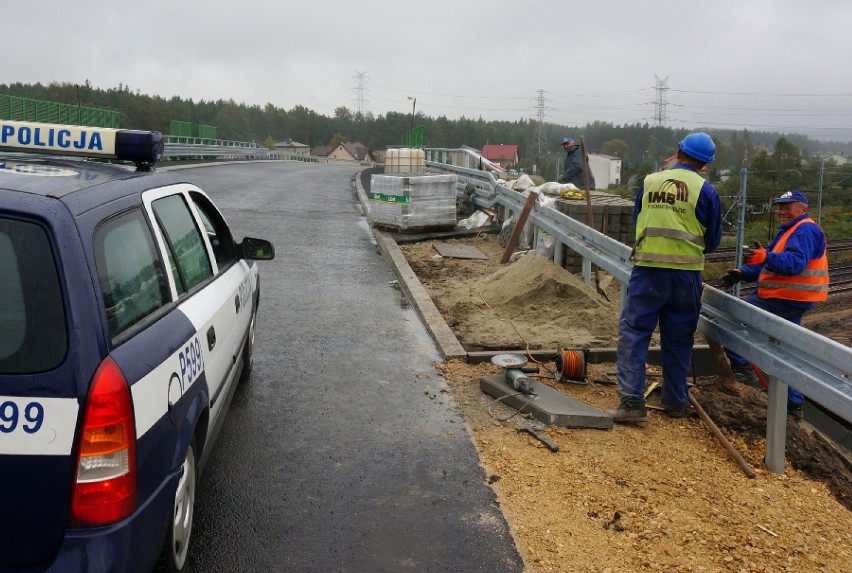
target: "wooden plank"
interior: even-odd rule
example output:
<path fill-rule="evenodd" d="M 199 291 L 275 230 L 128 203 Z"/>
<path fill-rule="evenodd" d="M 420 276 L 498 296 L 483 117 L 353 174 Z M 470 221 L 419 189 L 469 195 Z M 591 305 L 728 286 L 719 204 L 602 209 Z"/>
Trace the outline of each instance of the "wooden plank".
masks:
<path fill-rule="evenodd" d="M 508 262 L 517 244 L 526 222 L 538 196 L 538 192 L 530 191 L 521 213 L 519 215 L 518 220 L 509 239 L 500 262 L 504 264 Z"/>

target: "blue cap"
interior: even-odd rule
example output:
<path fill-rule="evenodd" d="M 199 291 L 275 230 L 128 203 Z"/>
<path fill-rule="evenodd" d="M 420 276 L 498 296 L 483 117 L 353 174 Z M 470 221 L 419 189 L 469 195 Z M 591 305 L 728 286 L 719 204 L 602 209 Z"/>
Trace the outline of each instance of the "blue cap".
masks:
<path fill-rule="evenodd" d="M 575 141 L 573 138 L 569 137 L 565 137 L 562 142 L 562 146 L 563 145 L 567 143 L 574 143 Z"/>
<path fill-rule="evenodd" d="M 801 192 L 797 190 L 791 190 L 784 193 L 778 198 L 773 200 L 773 204 L 786 203 L 799 202 L 803 203 L 807 205 L 808 201 L 807 197 Z"/>

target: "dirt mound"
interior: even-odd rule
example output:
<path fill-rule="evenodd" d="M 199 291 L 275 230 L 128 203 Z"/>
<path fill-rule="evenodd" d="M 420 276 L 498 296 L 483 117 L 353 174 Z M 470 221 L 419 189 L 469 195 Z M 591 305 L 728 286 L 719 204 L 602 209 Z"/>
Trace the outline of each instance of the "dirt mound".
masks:
<path fill-rule="evenodd" d="M 611 303 L 607 304 L 597 293 L 594 288 L 584 284 L 581 278 L 550 262 L 529 253 L 512 264 L 497 271 L 482 282 L 482 292 L 484 297 L 491 305 L 527 311 L 528 307 L 542 305 L 556 307 L 564 305 L 579 309 L 589 309 L 593 312 L 604 312 L 610 315 L 617 311 Z"/>
<path fill-rule="evenodd" d="M 545 259 L 529 254 L 508 265 L 497 264 L 502 252 L 495 238 L 449 240 L 444 243 L 477 246 L 490 259 L 484 260 L 444 258 L 437 255 L 432 242 L 403 246 L 402 251 L 461 344 L 469 351 L 531 349 L 556 349 L 561 346 L 578 347 L 613 346 L 617 340 L 618 302 L 617 289 L 608 300 L 600 295 L 593 286 L 585 285 L 581 278 Z"/>

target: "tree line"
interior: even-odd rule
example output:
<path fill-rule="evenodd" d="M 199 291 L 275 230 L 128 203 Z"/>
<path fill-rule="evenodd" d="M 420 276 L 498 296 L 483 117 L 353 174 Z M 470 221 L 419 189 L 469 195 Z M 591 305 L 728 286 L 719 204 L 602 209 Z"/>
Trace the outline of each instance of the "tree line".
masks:
<path fill-rule="evenodd" d="M 388 112 L 384 115 L 358 114 L 343 106 L 336 108 L 332 117 L 318 113 L 301 104 L 287 110 L 268 102 L 264 107 L 227 100 L 194 101 L 177 96 L 166 98 L 144 94 L 125 85 L 106 89 L 94 87 L 87 81 L 82 84 L 52 82 L 48 84 L 0 84 L 0 93 L 69 104 L 117 110 L 121 115 L 121 127 L 129 129 L 157 130 L 167 134 L 172 120 L 216 126 L 219 139 L 256 142 L 271 147 L 278 141 L 289 139 L 314 147 L 348 141 L 359 142 L 373 150 L 399 145 L 402 136 L 412 125 L 425 127 L 425 147 L 455 148 L 465 145 L 479 149 L 486 144 L 519 144 L 519 169 L 552 177 L 562 160 L 561 141 L 564 136 L 583 137 L 588 151 L 616 156 L 622 159 L 624 171 L 622 180 L 635 187 L 647 173 L 659 167 L 664 159 L 675 153 L 678 141 L 692 130 L 652 125 L 647 123 L 621 124 L 599 121 L 582 126 L 560 125 L 528 119 L 512 121 L 488 121 L 470 118 L 449 119 L 445 116 L 433 117 L 419 113 Z M 788 188 L 797 187 L 813 192 L 818 189 L 820 179 L 829 204 L 852 207 L 852 166 L 822 161 L 821 154 L 829 152 L 852 155 L 852 143 L 816 141 L 803 135 L 743 130 L 705 129 L 717 143 L 717 157 L 708 174 L 724 197 L 734 197 L 738 194 L 740 169 L 747 167 L 749 196 L 754 198 L 753 209 L 759 211 L 771 196 Z"/>

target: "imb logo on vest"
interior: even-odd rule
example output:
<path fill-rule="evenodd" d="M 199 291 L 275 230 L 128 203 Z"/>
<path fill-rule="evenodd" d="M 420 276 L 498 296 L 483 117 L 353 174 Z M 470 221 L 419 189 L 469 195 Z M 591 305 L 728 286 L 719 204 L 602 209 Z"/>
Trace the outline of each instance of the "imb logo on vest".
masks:
<path fill-rule="evenodd" d="M 663 208 L 669 206 L 674 206 L 676 202 L 688 202 L 689 194 L 688 186 L 685 181 L 673 179 L 666 179 L 661 186 L 659 191 L 648 191 L 648 206 L 654 208 Z M 673 210 L 680 212 L 685 212 L 685 208 L 673 208 Z"/>

